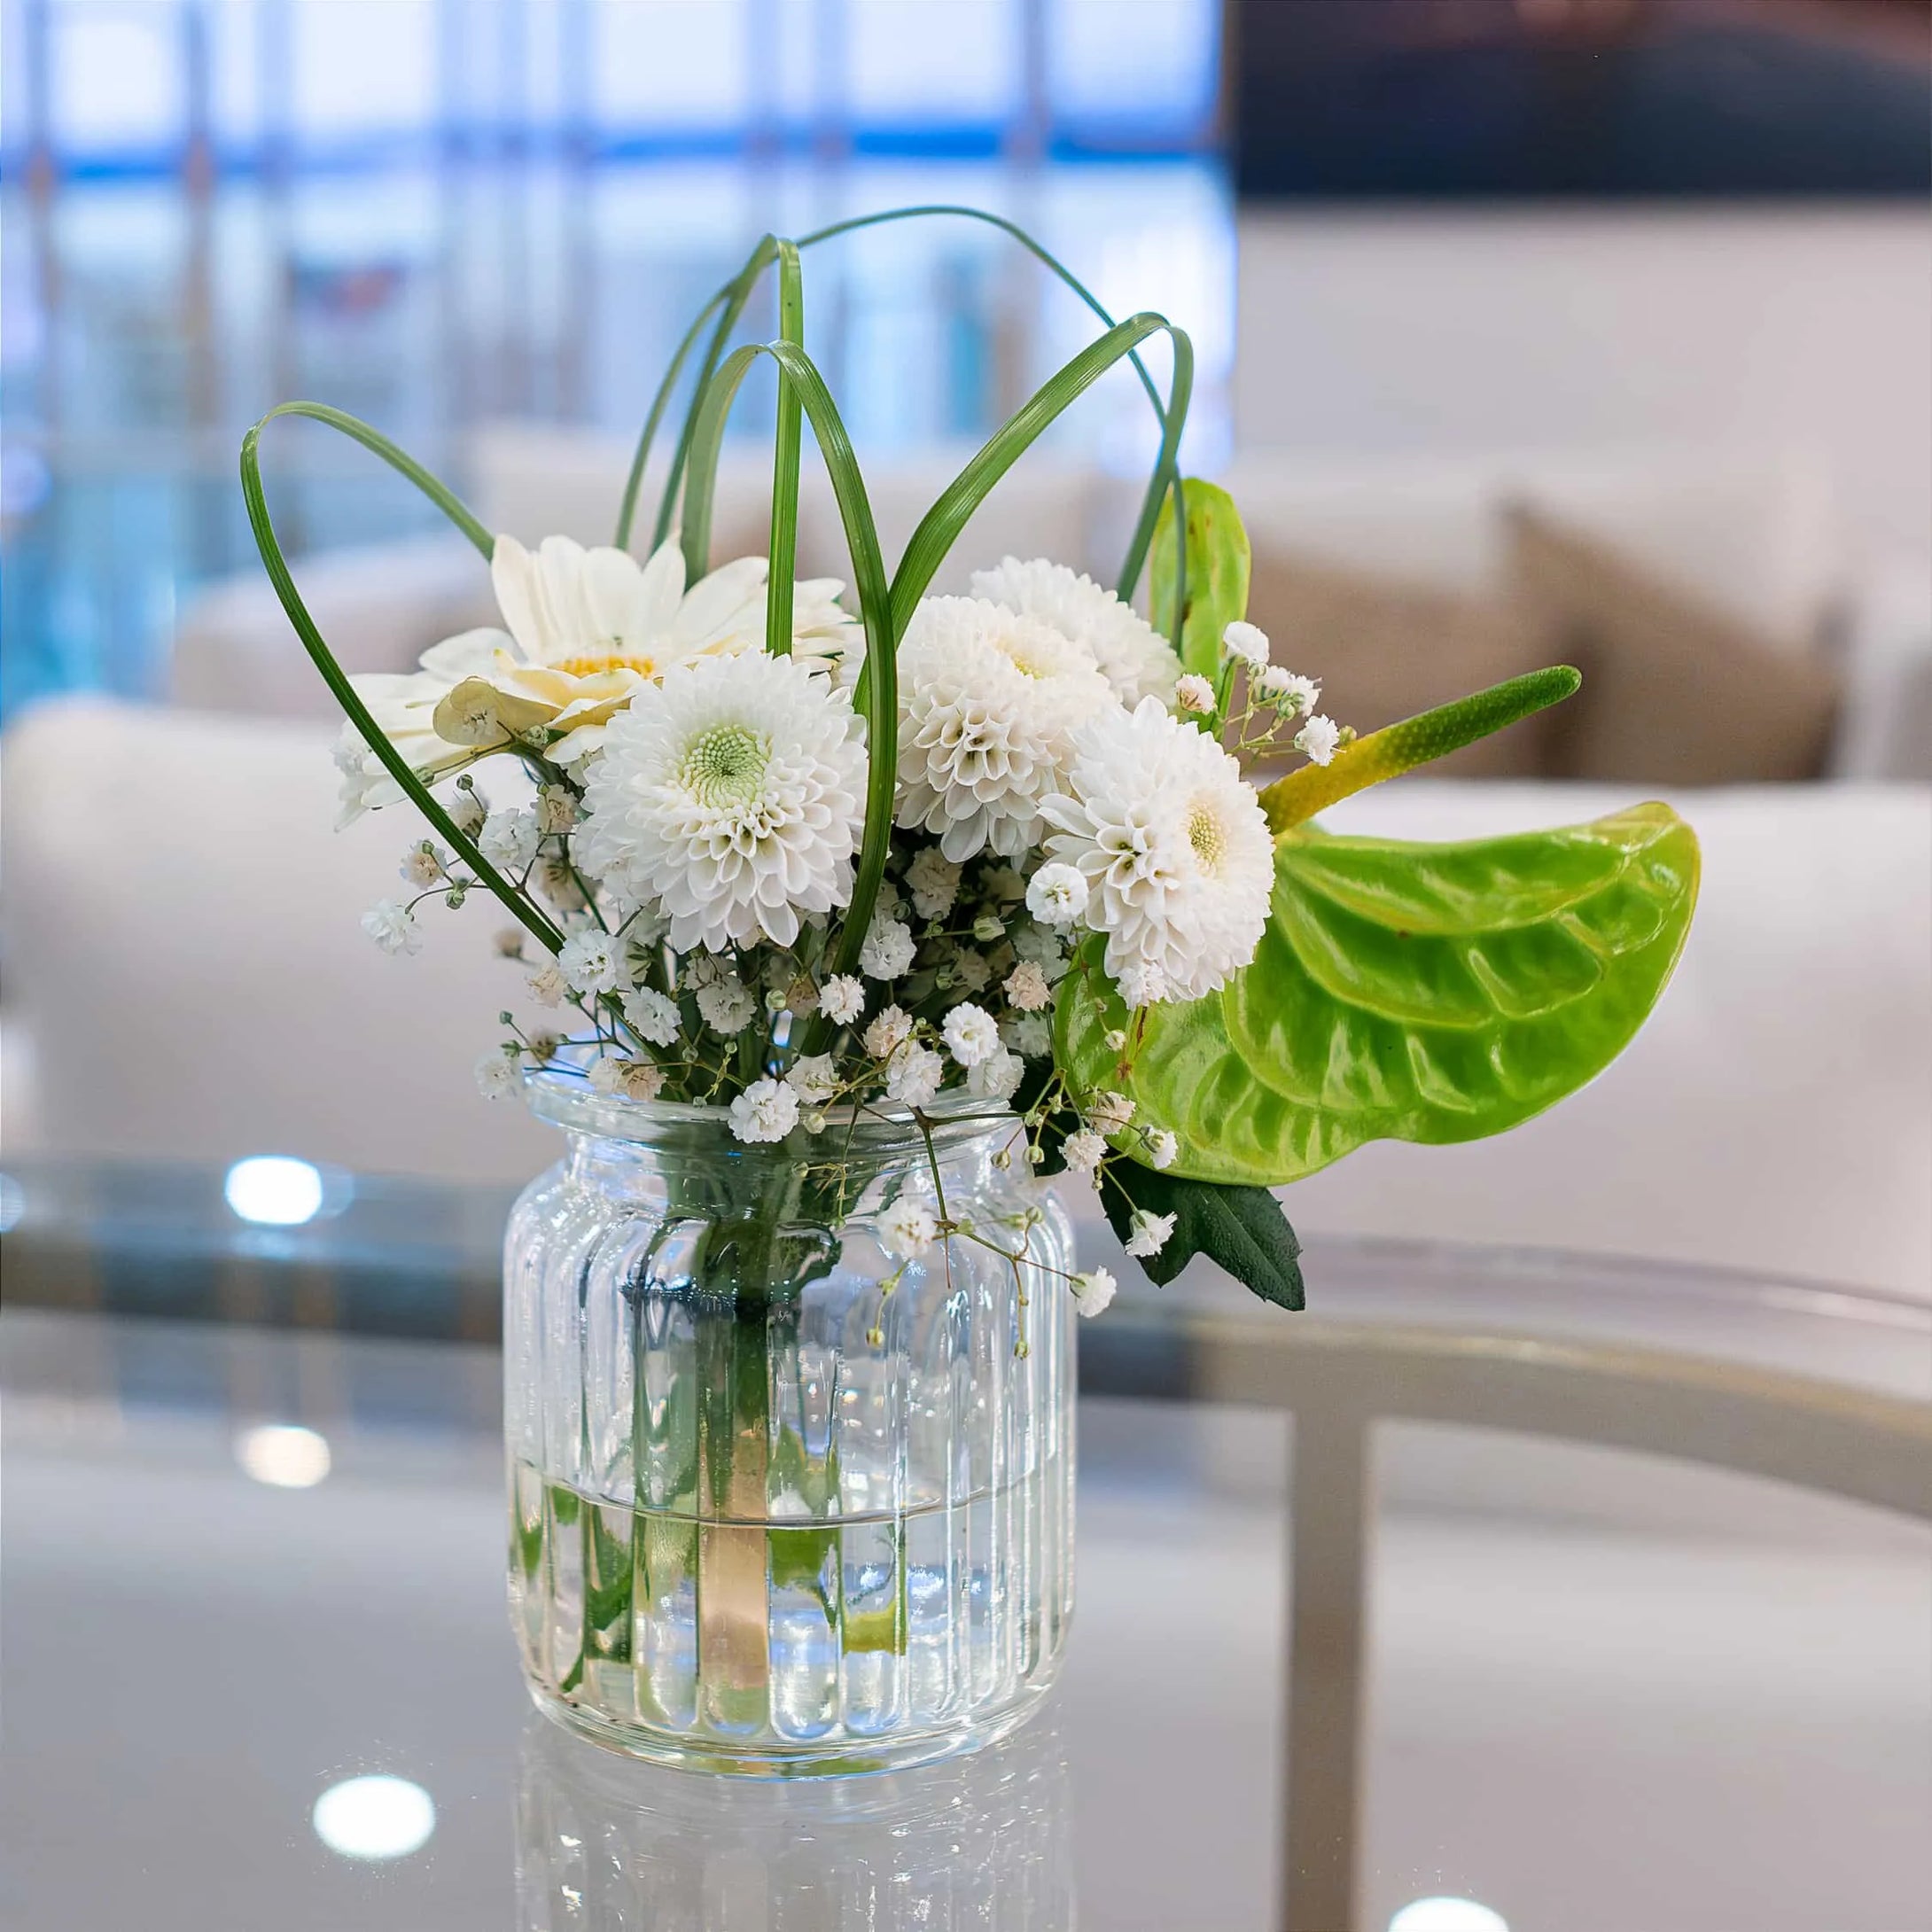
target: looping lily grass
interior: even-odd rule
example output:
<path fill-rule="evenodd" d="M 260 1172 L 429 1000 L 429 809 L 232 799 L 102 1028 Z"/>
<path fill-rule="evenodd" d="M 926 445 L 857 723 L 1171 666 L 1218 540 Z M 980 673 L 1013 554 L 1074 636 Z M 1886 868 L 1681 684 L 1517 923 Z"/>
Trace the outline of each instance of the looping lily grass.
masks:
<path fill-rule="evenodd" d="M 262 430 L 277 417 L 304 417 L 323 423 L 362 444 L 413 482 L 464 534 L 487 560 L 495 546 L 489 532 L 443 484 L 365 422 L 325 405 L 295 401 L 274 408 L 246 432 L 240 451 L 241 482 L 250 525 L 269 580 L 300 642 L 352 724 L 408 798 L 516 920 L 552 954 L 559 951 L 565 940 L 561 931 L 502 876 L 459 828 L 376 723 L 315 623 L 299 593 L 275 532 L 261 475 L 259 447 Z"/>

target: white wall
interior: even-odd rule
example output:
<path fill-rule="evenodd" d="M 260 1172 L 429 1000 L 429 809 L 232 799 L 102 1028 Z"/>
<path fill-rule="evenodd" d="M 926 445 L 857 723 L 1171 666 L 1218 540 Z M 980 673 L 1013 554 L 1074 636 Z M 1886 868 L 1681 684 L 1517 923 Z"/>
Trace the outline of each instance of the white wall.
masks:
<path fill-rule="evenodd" d="M 1452 214 L 1244 212 L 1240 222 L 1235 435 L 1242 448 L 1292 447 L 1306 455 L 1440 455 L 1660 443 L 1815 453 L 1830 469 L 1856 560 L 1932 548 L 1932 213 L 1920 207 L 1749 211 L 1656 209 Z"/>

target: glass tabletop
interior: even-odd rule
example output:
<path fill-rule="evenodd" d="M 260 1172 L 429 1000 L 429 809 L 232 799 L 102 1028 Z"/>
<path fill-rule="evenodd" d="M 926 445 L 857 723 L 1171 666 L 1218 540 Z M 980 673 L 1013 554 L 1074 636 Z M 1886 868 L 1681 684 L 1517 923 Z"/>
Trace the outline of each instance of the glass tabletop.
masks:
<path fill-rule="evenodd" d="M 1898 1932 L 1932 1919 L 1932 1530 L 1912 1511 L 1932 1461 L 1912 1431 L 1932 1390 L 1932 1313 L 1819 1288 L 1598 1261 L 1359 1243 L 1309 1244 L 1310 1314 L 1247 1310 L 1211 1280 L 1131 1298 L 1083 1329 L 1078 1614 L 1066 1670 L 1040 1720 L 1000 1747 L 924 1771 L 816 1786 L 737 1785 L 635 1765 L 551 1730 L 525 1702 L 506 1621 L 491 1252 L 502 1196 L 323 1175 L 315 1213 L 299 1226 L 244 1219 L 222 1174 L 16 1165 L 5 1192 L 4 1415 L 0 1921 L 22 1932 L 112 1926 L 295 1932 L 939 1927 L 1279 1927 L 1291 1819 L 1340 1780 L 1359 1795 L 1352 1922 L 1412 1932 L 1471 1928 L 1542 1928 Z M 1332 1593 L 1333 1549 L 1301 1536 L 1316 1430 L 1364 1389 L 1379 1502 L 1367 1557 L 1359 1740 L 1296 1724 L 1291 1614 Z M 1473 1368 L 1507 1376 L 1495 1417 L 1428 1393 Z M 1776 1482 L 1747 1473 L 1786 1418 L 1802 1451 Z M 1517 1371 L 1570 1376 L 1524 1407 Z"/>

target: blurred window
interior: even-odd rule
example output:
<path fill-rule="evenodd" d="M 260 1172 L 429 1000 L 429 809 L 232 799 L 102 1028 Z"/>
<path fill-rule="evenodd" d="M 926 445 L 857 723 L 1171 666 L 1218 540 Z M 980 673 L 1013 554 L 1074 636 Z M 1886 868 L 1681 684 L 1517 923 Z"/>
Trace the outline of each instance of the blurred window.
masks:
<path fill-rule="evenodd" d="M 604 152 L 721 154 L 781 138 L 795 146 L 831 136 L 860 148 L 967 158 L 999 151 L 1017 136 L 1036 151 L 1169 153 L 1204 151 L 1214 144 L 1220 0 L 4 0 L 8 108 L 0 136 L 12 165 L 38 129 L 68 170 L 167 172 L 179 166 L 197 132 L 206 131 L 222 166 L 247 168 L 269 156 L 329 166 L 391 161 L 399 145 L 446 139 L 559 141 L 587 134 Z"/>

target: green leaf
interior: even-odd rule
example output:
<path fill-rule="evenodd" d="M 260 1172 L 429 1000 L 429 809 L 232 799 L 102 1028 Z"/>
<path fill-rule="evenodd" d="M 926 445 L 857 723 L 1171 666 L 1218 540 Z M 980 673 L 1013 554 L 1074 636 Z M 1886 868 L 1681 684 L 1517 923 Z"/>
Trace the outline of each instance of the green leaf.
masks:
<path fill-rule="evenodd" d="M 1384 728 L 1338 749 L 1328 766 L 1311 764 L 1296 769 L 1264 789 L 1258 797 L 1273 830 L 1281 834 L 1345 797 L 1451 753 L 1572 696 L 1581 687 L 1581 674 L 1570 666 L 1556 666 L 1520 675 Z"/>
<path fill-rule="evenodd" d="M 1172 1282 L 1197 1254 L 1207 1257 L 1265 1300 L 1297 1312 L 1305 1306 L 1299 1243 L 1280 1202 L 1264 1187 L 1211 1183 L 1153 1170 L 1130 1159 L 1108 1163 L 1101 1188 L 1104 1211 L 1117 1235 L 1126 1243 L 1133 1210 L 1175 1216 L 1175 1225 L 1158 1254 L 1140 1259 L 1145 1274 L 1158 1286 Z"/>
<path fill-rule="evenodd" d="M 1185 581 L 1179 634 L 1172 637 L 1187 669 L 1213 679 L 1219 663 L 1221 635 L 1227 624 L 1246 616 L 1252 556 L 1248 537 L 1232 496 L 1217 486 L 1190 477 L 1181 484 L 1187 507 Z M 1157 624 L 1166 616 L 1176 594 L 1181 548 L 1177 544 L 1172 497 L 1163 505 L 1154 535 L 1149 607 Z"/>
<path fill-rule="evenodd" d="M 1125 1056 L 1107 1048 L 1104 1035 L 1131 1023 L 1089 940 L 1057 1001 L 1058 1059 L 1077 1088 L 1119 1087 L 1139 1103 L 1138 1122 L 1171 1128 L 1181 1143 L 1172 1172 L 1200 1180 L 1274 1185 L 1301 1178 L 1375 1138 L 1441 1144 L 1484 1137 L 1521 1123 L 1588 1082 L 1629 1043 L 1667 983 L 1688 931 L 1700 872 L 1694 836 L 1665 806 L 1649 803 L 1584 826 L 1442 846 L 1295 831 L 1278 840 L 1272 915 L 1253 962 L 1215 996 L 1146 1012 Z"/>

